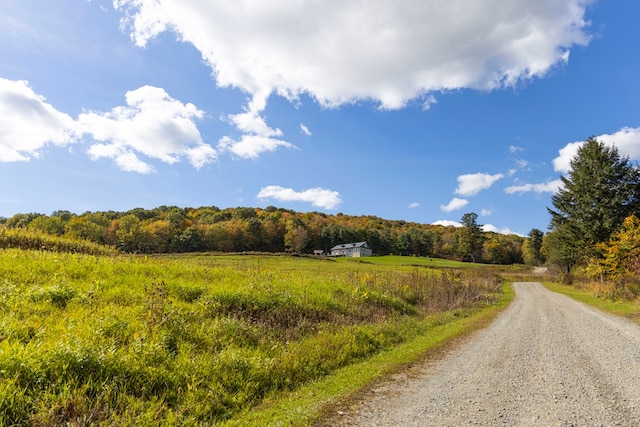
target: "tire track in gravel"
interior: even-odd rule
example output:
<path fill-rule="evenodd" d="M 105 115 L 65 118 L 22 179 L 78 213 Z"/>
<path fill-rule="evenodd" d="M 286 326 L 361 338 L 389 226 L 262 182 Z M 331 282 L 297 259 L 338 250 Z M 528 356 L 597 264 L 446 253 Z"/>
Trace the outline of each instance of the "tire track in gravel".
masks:
<path fill-rule="evenodd" d="M 347 411 L 320 424 L 350 426 L 450 426 L 473 425 L 515 426 L 522 425 L 561 426 L 640 425 L 640 328 L 631 322 L 597 311 L 560 294 L 551 292 L 538 283 L 513 283 L 517 295 L 510 306 L 487 328 L 474 335 L 458 349 L 441 360 L 425 364 L 416 375 L 398 377 L 367 393 Z"/>

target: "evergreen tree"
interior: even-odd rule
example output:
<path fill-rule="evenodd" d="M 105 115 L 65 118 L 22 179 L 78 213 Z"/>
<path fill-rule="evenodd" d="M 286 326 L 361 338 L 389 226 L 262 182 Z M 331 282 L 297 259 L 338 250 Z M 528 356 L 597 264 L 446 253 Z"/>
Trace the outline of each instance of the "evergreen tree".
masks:
<path fill-rule="evenodd" d="M 528 235 L 529 238 L 527 242 L 527 251 L 526 258 L 531 261 L 531 263 L 535 265 L 539 265 L 543 263 L 543 256 L 541 251 L 543 240 L 544 234 L 541 230 L 533 228 Z"/>
<path fill-rule="evenodd" d="M 640 171 L 626 158 L 620 157 L 615 146 L 609 147 L 594 137 L 590 137 L 578 150 L 577 154 L 570 163 L 571 169 L 566 176 L 561 177 L 563 186 L 552 198 L 552 203 L 555 209 L 548 209 L 551 216 L 550 229 L 556 232 L 555 236 L 558 240 L 560 254 L 555 254 L 571 267 L 574 262 L 580 262 L 593 255 L 597 244 L 607 241 L 619 228 L 626 217 L 637 212 L 640 206 Z"/>
<path fill-rule="evenodd" d="M 473 262 L 479 262 L 481 259 L 482 250 L 484 241 L 484 236 L 481 227 L 477 222 L 478 215 L 475 213 L 467 213 L 463 215 L 461 220 L 462 226 L 459 230 L 458 235 L 458 254 L 465 260 L 470 260 Z"/>

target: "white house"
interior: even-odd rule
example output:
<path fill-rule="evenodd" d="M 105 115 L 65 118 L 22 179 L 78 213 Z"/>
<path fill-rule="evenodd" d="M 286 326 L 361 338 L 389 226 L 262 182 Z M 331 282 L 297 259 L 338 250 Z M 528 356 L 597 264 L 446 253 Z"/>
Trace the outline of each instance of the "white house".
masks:
<path fill-rule="evenodd" d="M 340 244 L 331 248 L 331 256 L 355 257 L 359 257 L 372 256 L 373 253 L 371 248 L 367 242 L 358 242 L 354 243 Z"/>

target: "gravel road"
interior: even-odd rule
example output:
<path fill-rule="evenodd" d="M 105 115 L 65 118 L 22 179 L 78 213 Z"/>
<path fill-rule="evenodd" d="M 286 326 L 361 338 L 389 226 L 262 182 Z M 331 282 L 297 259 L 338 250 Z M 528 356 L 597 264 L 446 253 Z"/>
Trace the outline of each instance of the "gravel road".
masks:
<path fill-rule="evenodd" d="M 330 421 L 333 425 L 352 426 L 450 426 L 473 425 L 508 426 L 640 426 L 640 328 L 625 320 L 601 313 L 562 295 L 550 292 L 537 283 L 514 283 L 516 297 L 510 306 L 487 328 L 474 335 L 458 349 L 439 361 L 428 363 L 416 372 L 398 376 L 368 393 L 349 409 Z"/>

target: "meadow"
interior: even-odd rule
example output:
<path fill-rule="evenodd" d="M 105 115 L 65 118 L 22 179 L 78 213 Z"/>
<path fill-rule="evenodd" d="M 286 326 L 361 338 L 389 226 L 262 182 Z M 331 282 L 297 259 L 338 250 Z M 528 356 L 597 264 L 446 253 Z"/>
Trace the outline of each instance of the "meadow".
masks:
<path fill-rule="evenodd" d="M 492 269 L 421 268 L 380 258 L 375 262 L 349 262 L 318 258 L 269 255 L 221 255 L 205 254 L 142 256 L 108 254 L 84 254 L 8 248 L 0 250 L 0 424 L 40 426 L 77 425 L 243 425 L 264 402 L 281 402 L 325 379 L 354 373 L 361 366 L 431 336 L 443 327 L 472 317 L 503 299 L 503 280 Z"/>

